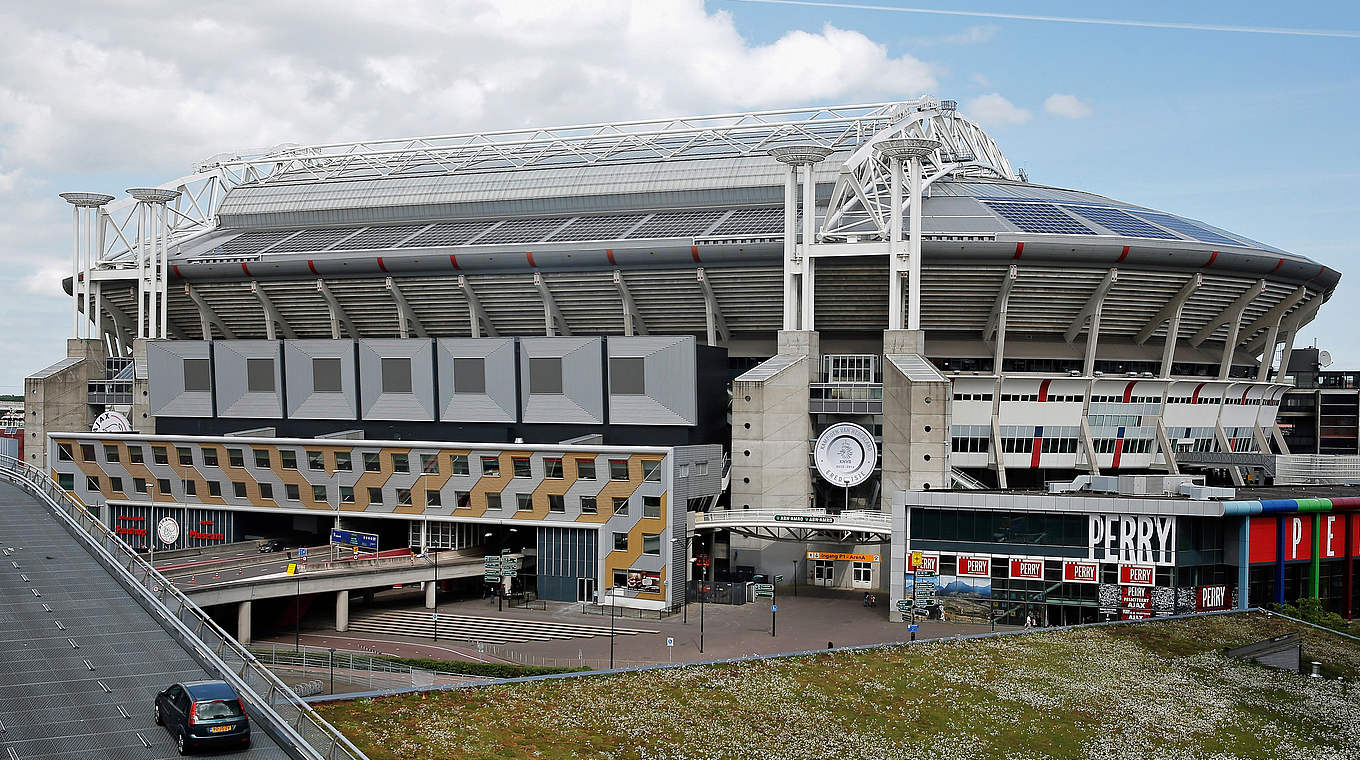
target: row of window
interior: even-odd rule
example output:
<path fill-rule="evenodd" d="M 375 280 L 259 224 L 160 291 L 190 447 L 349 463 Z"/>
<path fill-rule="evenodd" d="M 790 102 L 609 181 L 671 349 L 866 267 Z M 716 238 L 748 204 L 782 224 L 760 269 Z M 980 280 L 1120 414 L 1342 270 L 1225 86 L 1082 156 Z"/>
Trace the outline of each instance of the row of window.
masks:
<path fill-rule="evenodd" d="M 436 490 L 416 492 L 408 488 L 395 488 L 395 503 L 399 506 L 413 506 L 413 495 L 424 499 L 422 506 L 433 507 L 442 506 L 442 493 Z M 643 518 L 661 518 L 661 496 L 642 496 Z M 597 496 L 578 496 L 581 514 L 598 514 Z M 614 496 L 611 501 L 612 515 L 629 515 L 630 498 Z M 566 513 L 565 495 L 548 494 L 549 513 Z M 454 509 L 471 509 L 472 493 L 468 491 L 454 491 Z M 502 509 L 502 493 L 490 492 L 483 495 L 483 507 L 488 510 Z M 517 512 L 534 510 L 531 493 L 515 493 Z M 311 485 L 312 501 L 327 504 L 330 490 L 327 485 Z M 131 478 L 133 494 L 152 494 L 152 486 L 145 478 Z M 382 505 L 385 500 L 383 487 L 368 487 L 367 492 L 369 505 Z M 338 486 L 340 504 L 355 504 L 355 491 L 353 486 Z M 123 477 L 107 477 L 110 492 L 126 495 Z M 301 501 L 300 487 L 296 484 L 284 484 L 285 500 Z M 231 481 L 235 498 L 248 499 L 248 484 L 238 481 Z M 257 483 L 261 500 L 274 500 L 273 483 Z M 100 476 L 86 476 L 86 489 L 91 492 L 102 492 Z M 162 495 L 173 495 L 170 479 L 156 479 L 155 487 Z M 209 497 L 222 497 L 222 482 L 206 480 Z M 59 475 L 59 485 L 66 490 L 74 490 L 74 474 L 64 473 Z M 197 480 L 182 481 L 185 496 L 197 496 Z"/>
<path fill-rule="evenodd" d="M 986 453 L 990 451 L 990 442 L 988 438 L 972 437 L 956 437 L 952 439 L 952 451 L 956 453 Z M 1078 441 L 1074 438 L 1042 438 L 1041 443 L 1041 453 L 1076 453 L 1078 449 Z M 1033 439 L 1017 438 L 1002 438 L 1002 444 L 1004 453 L 1033 453 Z M 1150 453 L 1152 449 L 1152 439 L 1124 439 L 1123 452 L 1131 454 Z M 1100 438 L 1092 440 L 1096 453 L 1113 453 L 1115 449 L 1115 439 Z"/>
<path fill-rule="evenodd" d="M 1146 438 L 1127 438 L 1123 440 L 1122 452 L 1126 454 L 1142 454 L 1151 453 L 1154 440 Z M 1092 441 L 1096 453 L 1111 454 L 1115 452 L 1118 439 L 1108 438 L 1097 438 Z"/>
<path fill-rule="evenodd" d="M 444 458 L 437 454 L 418 454 L 419 473 L 440 475 Z M 577 479 L 596 480 L 596 461 L 592 458 L 573 458 Z M 545 457 L 544 461 L 544 477 L 548 479 L 564 479 L 564 457 Z M 629 459 L 609 459 L 609 480 L 629 481 Z M 469 455 L 454 454 L 447 457 L 449 472 L 453 475 L 470 475 Z M 532 478 L 532 457 L 511 457 L 512 476 L 518 478 Z M 498 477 L 501 473 L 501 459 L 497 456 L 481 456 L 480 460 L 481 476 Z M 411 473 L 411 457 L 404 453 L 388 454 L 392 472 Z M 661 460 L 642 460 L 644 481 L 661 482 Z M 307 468 L 314 471 L 325 471 L 325 451 L 304 450 Z M 291 470 L 299 469 L 298 452 L 290 449 L 279 449 L 280 468 Z M 378 472 L 382 470 L 381 453 L 365 451 L 362 455 L 364 472 Z M 256 468 L 267 469 L 271 467 L 271 450 L 251 448 L 253 461 Z M 353 464 L 351 452 L 334 452 L 334 467 L 336 471 L 353 471 Z M 245 449 L 227 448 L 229 467 L 245 467 Z M 175 447 L 177 462 L 184 466 L 194 466 L 193 448 Z M 201 451 L 203 466 L 219 467 L 217 448 L 203 447 Z M 169 452 L 166 446 L 152 446 L 153 463 L 169 465 Z M 116 463 L 120 461 L 119 445 L 103 444 L 105 462 Z M 128 459 L 130 463 L 143 463 L 145 454 L 143 446 L 128 445 Z M 95 444 L 80 444 L 82 461 L 97 462 Z M 58 449 L 58 461 L 73 461 L 73 451 L 70 444 L 60 442 Z M 707 475 L 708 462 L 697 463 L 698 474 Z"/>
<path fill-rule="evenodd" d="M 960 393 L 957 392 L 953 394 L 953 401 L 984 401 L 988 402 L 992 401 L 994 397 L 992 393 Z"/>

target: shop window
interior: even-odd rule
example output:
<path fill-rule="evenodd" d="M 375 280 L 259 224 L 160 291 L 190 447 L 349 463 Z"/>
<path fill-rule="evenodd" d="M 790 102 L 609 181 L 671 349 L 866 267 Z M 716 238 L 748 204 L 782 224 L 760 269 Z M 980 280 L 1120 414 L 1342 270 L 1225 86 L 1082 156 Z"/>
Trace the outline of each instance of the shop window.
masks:
<path fill-rule="evenodd" d="M 577 479 L 595 480 L 596 476 L 596 463 L 594 459 L 576 459 Z"/>
<path fill-rule="evenodd" d="M 412 382 L 411 361 L 408 357 L 382 358 L 381 365 L 381 384 L 383 393 L 408 394 L 412 392 Z"/>
<path fill-rule="evenodd" d="M 247 358 L 246 362 L 247 378 L 247 391 L 253 393 L 257 392 L 264 393 L 271 393 L 275 391 L 275 381 L 274 360 L 270 358 Z"/>
<path fill-rule="evenodd" d="M 340 358 L 312 358 L 312 364 L 313 392 L 332 393 L 342 392 L 342 363 Z"/>

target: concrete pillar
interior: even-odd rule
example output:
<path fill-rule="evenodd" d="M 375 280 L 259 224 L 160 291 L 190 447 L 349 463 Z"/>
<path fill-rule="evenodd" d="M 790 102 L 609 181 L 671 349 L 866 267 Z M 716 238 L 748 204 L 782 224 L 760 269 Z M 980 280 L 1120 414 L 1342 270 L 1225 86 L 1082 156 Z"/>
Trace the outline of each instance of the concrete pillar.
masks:
<path fill-rule="evenodd" d="M 237 639 L 242 645 L 251 643 L 252 623 L 252 601 L 246 600 L 238 604 Z"/>
<path fill-rule="evenodd" d="M 341 590 L 336 592 L 335 613 L 335 628 L 336 632 L 345 632 L 348 630 L 349 618 L 349 590 Z"/>
<path fill-rule="evenodd" d="M 435 609 L 437 600 L 437 584 L 432 581 L 427 581 L 423 583 L 425 595 L 425 609 Z"/>

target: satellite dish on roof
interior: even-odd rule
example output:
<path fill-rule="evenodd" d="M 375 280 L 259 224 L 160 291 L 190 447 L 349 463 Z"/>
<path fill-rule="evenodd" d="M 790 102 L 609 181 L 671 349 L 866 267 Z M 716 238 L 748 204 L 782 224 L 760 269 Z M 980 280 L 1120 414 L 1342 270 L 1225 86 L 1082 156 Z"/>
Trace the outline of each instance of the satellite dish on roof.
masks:
<path fill-rule="evenodd" d="M 1332 356 L 1328 351 L 1324 350 L 1319 352 L 1318 362 L 1321 367 L 1328 367 L 1332 362 Z"/>

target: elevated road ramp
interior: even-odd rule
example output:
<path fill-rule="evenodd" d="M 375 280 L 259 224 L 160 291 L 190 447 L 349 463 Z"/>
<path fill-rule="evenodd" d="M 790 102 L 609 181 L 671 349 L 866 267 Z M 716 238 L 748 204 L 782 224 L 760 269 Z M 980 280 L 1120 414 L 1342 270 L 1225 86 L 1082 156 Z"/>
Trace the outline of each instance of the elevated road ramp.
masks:
<path fill-rule="evenodd" d="M 252 749 L 231 756 L 309 760 L 368 760 L 364 755 L 184 596 L 175 591 L 117 537 L 46 478 L 45 474 L 8 457 L 0 457 L 0 654 L 0 758 L 160 758 L 176 754 L 168 732 L 153 723 L 151 707 L 154 694 L 175 680 L 218 678 L 229 682 L 241 697 L 252 720 Z"/>
<path fill-rule="evenodd" d="M 823 541 L 858 544 L 890 541 L 892 533 L 891 513 L 871 510 L 856 510 L 832 512 L 822 509 L 789 509 L 785 510 L 720 510 L 697 514 L 695 530 L 726 529 L 733 533 L 759 539 L 802 542 Z"/>

